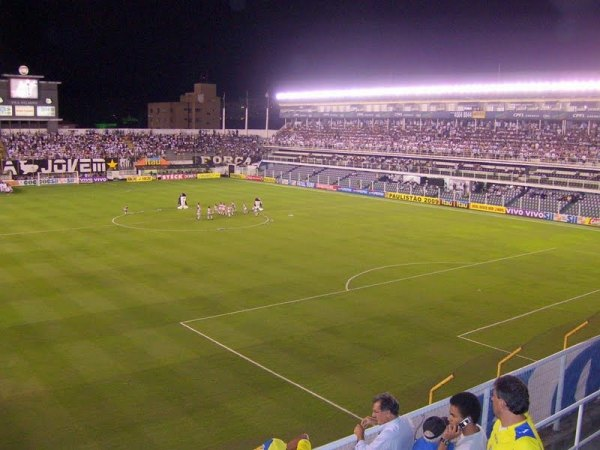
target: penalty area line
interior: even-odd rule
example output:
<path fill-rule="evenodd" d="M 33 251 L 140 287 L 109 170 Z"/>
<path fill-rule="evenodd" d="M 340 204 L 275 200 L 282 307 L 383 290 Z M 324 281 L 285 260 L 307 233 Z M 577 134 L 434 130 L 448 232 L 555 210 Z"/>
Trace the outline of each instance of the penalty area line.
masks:
<path fill-rule="evenodd" d="M 459 338 L 485 347 L 490 348 L 503 353 L 509 354 L 512 352 L 507 350 L 496 347 L 491 345 L 462 336 L 456 336 Z M 537 360 L 524 356 L 517 354 L 516 357 L 524 359 L 532 362 L 536 362 Z"/>
<path fill-rule="evenodd" d="M 334 402 L 299 384 L 265 366 L 220 342 L 213 338 L 199 331 L 183 322 L 180 322 L 181 325 L 218 346 L 250 363 L 272 375 L 295 387 L 300 389 L 314 397 L 355 418 L 360 420 L 363 418 Z"/>
<path fill-rule="evenodd" d="M 462 269 L 480 266 L 497 262 L 514 259 L 555 250 L 555 248 L 551 248 L 542 250 L 514 255 L 490 260 L 476 263 L 462 265 L 457 267 L 435 271 L 377 283 L 346 289 L 347 283 L 344 289 L 317 295 L 259 306 L 208 316 L 192 319 L 181 322 L 183 324 L 207 320 L 245 313 L 280 306 L 333 296 L 346 293 L 390 284 L 449 272 Z"/>
<path fill-rule="evenodd" d="M 487 329 L 519 319 L 533 314 L 553 307 L 586 297 L 600 292 L 600 288 L 592 291 L 547 305 L 510 318 L 480 327 L 458 335 L 457 338 L 461 339 L 483 346 L 508 354 L 511 352 L 473 339 L 465 337 L 468 335 Z M 537 360 L 517 354 L 516 357 L 535 362 Z"/>
<path fill-rule="evenodd" d="M 514 255 L 471 264 L 465 264 L 458 267 L 436 271 L 428 273 L 380 283 L 348 289 L 348 284 L 352 279 L 348 280 L 344 290 L 326 293 L 298 299 L 250 308 L 179 322 L 182 326 L 227 351 L 289 384 L 298 388 L 318 399 L 351 416 L 360 420 L 360 416 L 348 410 L 326 398 L 278 373 L 209 336 L 190 326 L 189 323 L 253 311 L 325 297 L 373 287 L 406 280 L 453 271 L 465 268 L 469 268 L 517 258 L 546 252 L 554 250 L 556 248 L 551 248 L 542 250 Z M 479 344 L 493 349 L 499 351 L 509 353 L 508 351 L 469 339 L 461 335 L 459 338 Z M 523 358 L 532 361 L 536 361 L 532 359 L 520 356 Z"/>
<path fill-rule="evenodd" d="M 418 265 L 448 264 L 465 264 L 467 263 L 453 262 L 416 262 L 412 263 L 405 263 L 389 265 L 372 268 L 364 271 L 352 276 L 346 281 L 345 288 L 346 291 L 350 291 L 354 288 L 350 288 L 350 285 L 353 280 L 359 277 L 368 273 L 384 269 L 395 267 L 400 267 Z"/>
<path fill-rule="evenodd" d="M 550 308 L 556 306 L 576 300 L 600 292 L 600 288 L 565 300 L 564 300 L 550 304 L 519 315 L 500 321 L 487 325 L 478 328 L 464 333 L 457 337 L 463 337 L 476 332 L 480 331 L 502 324 L 536 313 Z"/>

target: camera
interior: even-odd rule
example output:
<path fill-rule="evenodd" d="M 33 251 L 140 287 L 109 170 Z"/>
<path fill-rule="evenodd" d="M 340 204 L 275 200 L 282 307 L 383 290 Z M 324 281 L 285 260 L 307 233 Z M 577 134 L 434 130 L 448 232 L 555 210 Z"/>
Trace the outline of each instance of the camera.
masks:
<path fill-rule="evenodd" d="M 466 418 L 462 420 L 462 421 L 458 423 L 458 428 L 462 430 L 463 429 L 469 424 L 473 421 L 472 420 L 471 417 L 466 417 Z"/>

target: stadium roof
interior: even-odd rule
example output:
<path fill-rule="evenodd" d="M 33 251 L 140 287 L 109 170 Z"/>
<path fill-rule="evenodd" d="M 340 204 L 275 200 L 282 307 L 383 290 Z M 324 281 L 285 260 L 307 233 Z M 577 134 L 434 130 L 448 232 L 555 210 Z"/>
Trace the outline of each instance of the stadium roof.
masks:
<path fill-rule="evenodd" d="M 592 95 L 600 95 L 600 78 L 585 80 L 528 81 L 514 82 L 423 85 L 391 87 L 379 87 L 288 92 L 280 92 L 275 95 L 278 102 L 286 102 L 366 100 L 371 99 L 429 99 L 455 97 L 492 96 L 544 96 L 551 95 L 555 96 Z"/>

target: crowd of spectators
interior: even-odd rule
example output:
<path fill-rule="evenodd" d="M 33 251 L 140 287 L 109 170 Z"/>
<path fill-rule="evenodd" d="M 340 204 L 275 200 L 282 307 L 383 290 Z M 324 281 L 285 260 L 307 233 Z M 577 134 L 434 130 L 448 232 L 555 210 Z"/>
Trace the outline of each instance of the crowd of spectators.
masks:
<path fill-rule="evenodd" d="M 377 121 L 325 121 L 290 122 L 272 138 L 272 143 L 280 146 L 387 152 L 411 154 L 439 155 L 491 159 L 556 162 L 582 164 L 600 164 L 600 127 L 596 122 L 588 128 L 588 123 L 572 124 L 564 130 L 559 122 L 474 121 L 433 120 Z"/>
<path fill-rule="evenodd" d="M 258 136 L 243 136 L 236 133 L 219 134 L 212 131 L 192 134 L 157 134 L 149 132 L 97 131 L 89 130 L 84 133 L 67 132 L 53 133 L 40 132 L 36 133 L 17 132 L 0 134 L 0 138 L 6 151 L 6 159 L 13 160 L 41 159 L 76 158 L 112 158 L 127 159 L 133 162 L 141 157 L 164 157 L 176 155 L 190 155 L 199 154 L 239 156 L 257 158 L 260 152 L 259 147 L 260 142 Z"/>
<path fill-rule="evenodd" d="M 528 387 L 520 378 L 512 375 L 505 375 L 495 379 L 491 399 L 491 404 L 495 420 L 489 436 L 479 423 L 481 418 L 482 408 L 479 398 L 471 392 L 459 392 L 449 399 L 448 417 L 431 416 L 424 421 L 422 436 L 415 440 L 416 433 L 410 421 L 399 413 L 399 404 L 395 397 L 388 392 L 377 395 L 372 402 L 372 412 L 361 420 L 353 429 L 356 440 L 354 450 L 501 450 L 512 449 L 543 450 L 544 445 L 529 413 L 530 399 Z M 381 426 L 374 438 L 367 443 L 366 430 L 375 425 Z"/>

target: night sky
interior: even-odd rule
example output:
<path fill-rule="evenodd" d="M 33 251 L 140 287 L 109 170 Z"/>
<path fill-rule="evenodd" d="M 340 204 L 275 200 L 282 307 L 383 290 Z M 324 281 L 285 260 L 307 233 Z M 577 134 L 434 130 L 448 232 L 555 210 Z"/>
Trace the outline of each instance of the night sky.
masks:
<path fill-rule="evenodd" d="M 28 64 L 31 74 L 45 75 L 45 80 L 60 81 L 60 112 L 65 120 L 83 126 L 133 115 L 145 126 L 146 104 L 153 101 L 177 101 L 180 94 L 191 90 L 195 81 L 216 82 L 220 96 L 225 91 L 229 100 L 244 97 L 247 90 L 251 98 L 264 98 L 265 92 L 311 88 L 354 87 L 373 85 L 394 85 L 484 78 L 495 80 L 509 74 L 534 74 L 539 78 L 544 74 L 576 72 L 600 72 L 600 2 L 596 0 L 495 0 L 328 1 L 294 0 L 120 1 L 104 0 L 34 1 L 0 0 L 0 73 L 16 73 L 19 65 Z"/>

